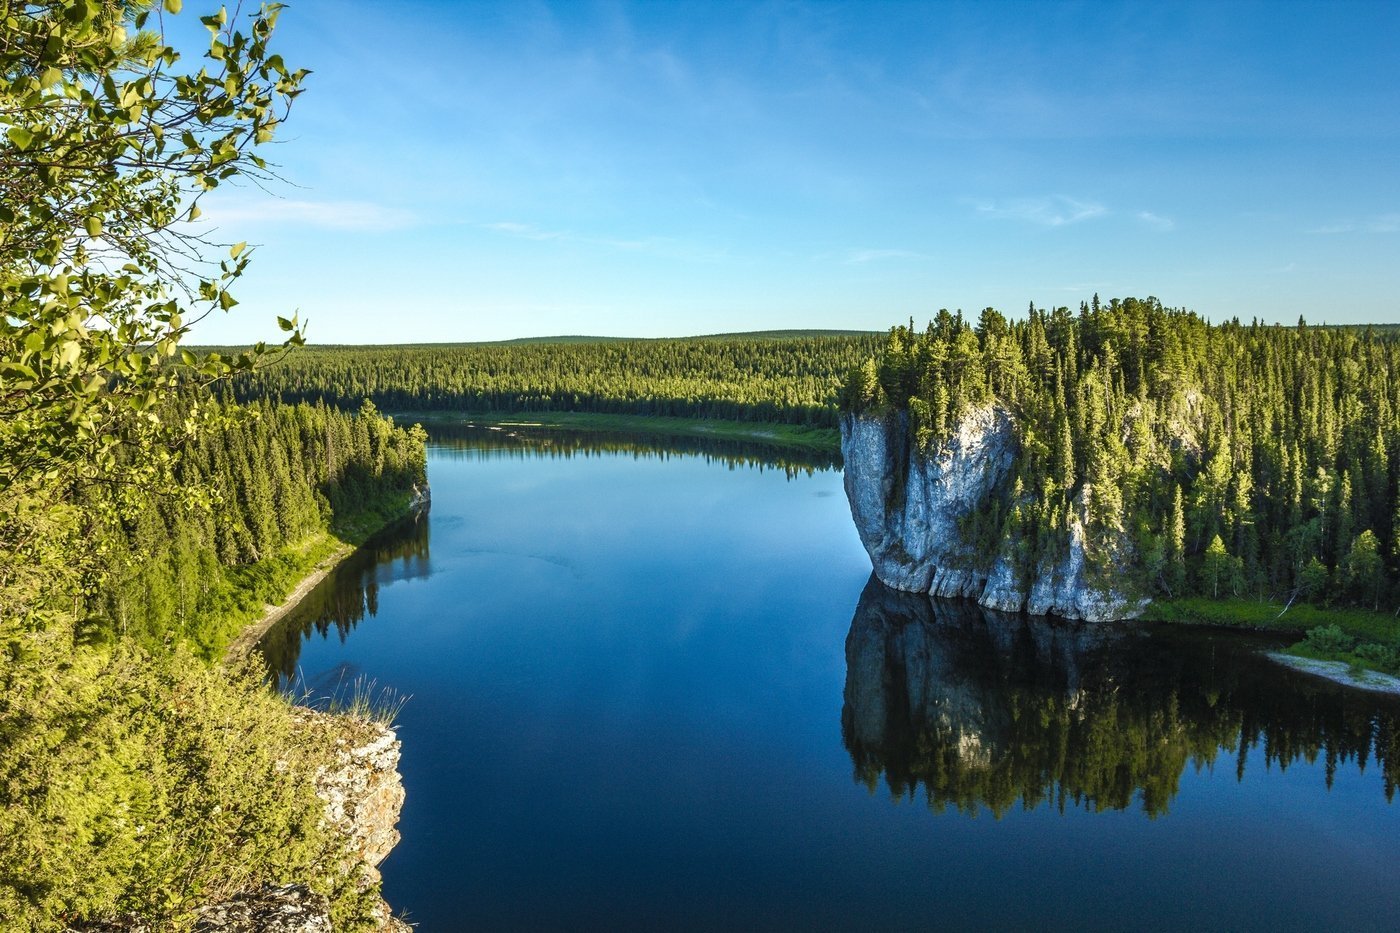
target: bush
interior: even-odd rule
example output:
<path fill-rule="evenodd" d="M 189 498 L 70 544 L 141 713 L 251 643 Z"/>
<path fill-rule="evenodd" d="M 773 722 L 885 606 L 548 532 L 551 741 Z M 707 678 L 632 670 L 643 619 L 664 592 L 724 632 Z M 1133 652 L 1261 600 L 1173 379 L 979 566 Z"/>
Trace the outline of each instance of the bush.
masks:
<path fill-rule="evenodd" d="M 1355 638 L 1344 631 L 1336 625 L 1322 625 L 1309 630 L 1306 635 L 1304 642 L 1307 647 L 1317 652 L 1329 654 L 1342 654 L 1351 651 L 1356 642 Z"/>
<path fill-rule="evenodd" d="M 1400 648 L 1374 643 L 1366 643 L 1355 647 L 1354 654 L 1359 658 L 1366 662 L 1368 667 L 1389 673 L 1400 674 Z"/>
<path fill-rule="evenodd" d="M 194 908 L 264 884 L 301 882 L 332 896 L 339 914 L 356 913 L 342 841 L 323 824 L 323 805 L 314 793 L 314 773 L 332 755 L 326 738 L 299 725 L 291 708 L 252 672 L 237 674 L 205 665 L 185 651 L 160 659 L 123 644 L 110 652 L 78 651 L 65 666 L 11 668 L 3 679 L 8 689 L 0 699 L 0 929 L 65 930 L 72 924 L 131 914 L 161 929 L 181 926 Z"/>

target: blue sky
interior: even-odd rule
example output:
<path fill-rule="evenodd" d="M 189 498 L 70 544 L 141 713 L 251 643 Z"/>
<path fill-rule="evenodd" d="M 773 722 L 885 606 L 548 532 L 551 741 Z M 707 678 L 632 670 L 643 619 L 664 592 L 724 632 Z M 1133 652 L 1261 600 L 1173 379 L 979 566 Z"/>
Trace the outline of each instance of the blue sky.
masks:
<path fill-rule="evenodd" d="M 199 342 L 234 342 L 276 337 L 274 315 L 300 311 L 313 342 L 461 341 L 552 334 L 670 336 L 772 328 L 880 328 L 945 307 L 1023 312 L 1028 303 L 1074 306 L 1092 296 L 1152 295 L 1210 316 L 1341 322 L 1400 321 L 1400 11 L 1398 3 L 720 3 L 479 3 L 294 0 L 273 41 L 290 65 L 313 70 L 272 155 L 288 183 L 268 194 L 251 187 L 220 190 L 204 204 L 217 238 L 259 244 L 233 312 L 200 325 Z M 184 21 L 206 11 L 187 0 Z"/>

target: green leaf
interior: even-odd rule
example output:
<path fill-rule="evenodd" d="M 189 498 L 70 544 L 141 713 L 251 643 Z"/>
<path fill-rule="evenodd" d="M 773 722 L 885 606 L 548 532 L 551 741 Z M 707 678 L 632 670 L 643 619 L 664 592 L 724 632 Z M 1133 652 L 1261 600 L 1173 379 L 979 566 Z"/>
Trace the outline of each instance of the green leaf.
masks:
<path fill-rule="evenodd" d="M 28 150 L 34 139 L 34 134 L 26 128 L 18 126 L 14 126 L 9 129 L 6 134 L 11 141 L 21 150 Z"/>
<path fill-rule="evenodd" d="M 78 341 L 70 340 L 60 344 L 56 358 L 59 365 L 65 368 L 71 368 L 77 361 L 81 354 L 81 346 Z"/>
<path fill-rule="evenodd" d="M 103 230 L 103 226 L 101 218 L 94 216 L 89 216 L 84 221 L 85 229 L 90 237 L 96 238 L 102 235 Z"/>
<path fill-rule="evenodd" d="M 230 248 L 230 254 L 232 258 L 237 259 L 242 252 L 246 249 L 247 243 L 245 241 L 236 244 Z"/>
<path fill-rule="evenodd" d="M 238 303 L 228 291 L 220 291 L 218 301 L 222 310 L 226 311 L 230 309 Z"/>
<path fill-rule="evenodd" d="M 182 0 L 164 0 L 164 7 L 166 11 L 172 14 L 178 14 L 181 12 L 182 4 Z"/>
<path fill-rule="evenodd" d="M 289 319 L 278 315 L 277 320 L 279 328 L 283 331 L 293 331 L 296 327 L 295 319 Z"/>

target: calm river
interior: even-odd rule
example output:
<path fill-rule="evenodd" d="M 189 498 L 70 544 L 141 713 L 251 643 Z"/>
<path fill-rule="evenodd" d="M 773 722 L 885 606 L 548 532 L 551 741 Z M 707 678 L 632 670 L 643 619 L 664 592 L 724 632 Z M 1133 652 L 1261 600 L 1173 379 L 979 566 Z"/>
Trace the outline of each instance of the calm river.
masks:
<path fill-rule="evenodd" d="M 1400 923 L 1400 803 L 1390 802 L 1400 771 L 1400 705 L 1279 670 L 1253 653 L 1271 642 L 1207 631 L 1059 625 L 892 593 L 872 581 L 842 493 L 840 471 L 818 462 L 783 465 L 740 450 L 656 449 L 627 443 L 463 430 L 430 449 L 431 516 L 399 528 L 341 567 L 262 645 L 271 665 L 319 697 L 362 676 L 410 697 L 398 720 L 406 798 L 399 845 L 383 866 L 385 897 L 423 930 L 1395 929 Z"/>

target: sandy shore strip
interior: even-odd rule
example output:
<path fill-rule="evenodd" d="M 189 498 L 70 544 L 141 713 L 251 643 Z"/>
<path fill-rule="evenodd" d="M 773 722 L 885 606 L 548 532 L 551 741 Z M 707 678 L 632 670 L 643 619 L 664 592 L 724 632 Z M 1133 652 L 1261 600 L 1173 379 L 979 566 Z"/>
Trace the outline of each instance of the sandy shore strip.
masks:
<path fill-rule="evenodd" d="M 1276 652 L 1268 652 L 1267 657 L 1290 668 L 1346 686 L 1368 691 L 1400 696 L 1400 678 L 1375 671 L 1365 671 L 1354 675 L 1346 662 L 1309 659 Z"/>
<path fill-rule="evenodd" d="M 339 564 L 356 551 L 356 547 L 347 544 L 341 546 L 317 564 L 315 570 L 299 582 L 279 605 L 267 604 L 261 618 L 243 628 L 235 639 L 229 644 L 225 657 L 225 664 L 234 665 L 247 658 L 258 642 L 268 630 L 286 615 Z"/>

